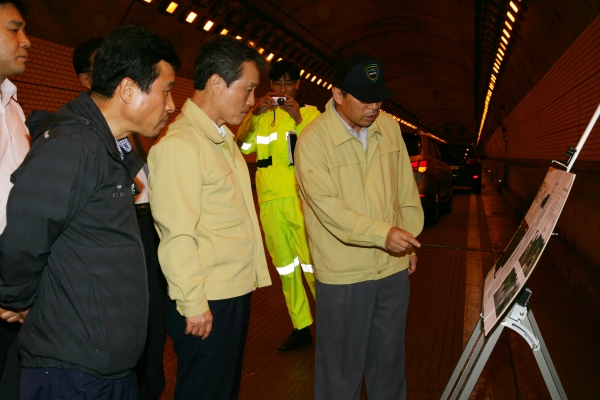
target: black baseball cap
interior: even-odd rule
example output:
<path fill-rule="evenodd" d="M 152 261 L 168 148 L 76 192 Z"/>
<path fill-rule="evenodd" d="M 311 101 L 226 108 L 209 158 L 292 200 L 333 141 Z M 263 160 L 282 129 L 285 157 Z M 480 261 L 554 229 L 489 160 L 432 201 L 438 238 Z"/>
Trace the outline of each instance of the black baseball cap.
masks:
<path fill-rule="evenodd" d="M 380 102 L 387 99 L 395 97 L 394 93 L 384 82 L 384 71 L 383 64 L 378 60 L 366 54 L 358 53 L 346 57 L 337 62 L 334 68 L 332 85 L 347 92 L 363 103 L 371 103 Z"/>

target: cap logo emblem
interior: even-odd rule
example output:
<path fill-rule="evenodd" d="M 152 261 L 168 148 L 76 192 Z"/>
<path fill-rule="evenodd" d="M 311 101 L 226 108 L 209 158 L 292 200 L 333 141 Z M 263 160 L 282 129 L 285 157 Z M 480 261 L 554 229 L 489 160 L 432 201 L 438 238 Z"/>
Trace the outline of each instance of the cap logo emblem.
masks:
<path fill-rule="evenodd" d="M 379 66 L 376 64 L 371 64 L 367 66 L 366 65 L 365 70 L 366 76 L 370 81 L 375 82 L 376 82 L 379 76 Z"/>

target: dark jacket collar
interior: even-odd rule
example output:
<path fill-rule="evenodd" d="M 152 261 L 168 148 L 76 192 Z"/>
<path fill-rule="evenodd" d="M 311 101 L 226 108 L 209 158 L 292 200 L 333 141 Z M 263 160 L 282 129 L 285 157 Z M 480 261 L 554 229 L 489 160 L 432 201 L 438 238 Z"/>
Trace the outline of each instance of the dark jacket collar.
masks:
<path fill-rule="evenodd" d="M 133 151 L 125 155 L 124 161 L 122 160 L 114 137 L 105 118 L 96 104 L 90 97 L 87 92 L 82 91 L 77 98 L 63 106 L 54 114 L 43 111 L 42 112 L 36 111 L 31 114 L 26 123 L 32 135 L 32 143 L 45 132 L 54 127 L 59 125 L 82 124 L 88 127 L 97 135 L 112 158 L 126 165 L 133 177 L 139 172 L 143 165 L 143 161 Z"/>

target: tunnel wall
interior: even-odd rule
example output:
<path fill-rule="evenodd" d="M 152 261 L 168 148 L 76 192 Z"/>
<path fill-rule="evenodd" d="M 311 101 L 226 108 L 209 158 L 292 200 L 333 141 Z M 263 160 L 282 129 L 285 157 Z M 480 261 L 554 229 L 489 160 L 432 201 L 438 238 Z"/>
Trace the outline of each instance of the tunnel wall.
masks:
<path fill-rule="evenodd" d="M 482 152 L 489 157 L 484 163 L 507 199 L 522 216 L 527 211 L 553 159 L 566 163 L 565 152 L 569 146 L 576 146 L 600 101 L 600 16 L 598 16 L 572 44 L 534 88 L 504 120 L 503 126 L 499 127 L 484 145 Z M 592 131 L 572 169 L 577 176 L 573 187 L 557 226 L 560 238 L 593 266 L 600 275 L 600 189 L 600 120 Z"/>

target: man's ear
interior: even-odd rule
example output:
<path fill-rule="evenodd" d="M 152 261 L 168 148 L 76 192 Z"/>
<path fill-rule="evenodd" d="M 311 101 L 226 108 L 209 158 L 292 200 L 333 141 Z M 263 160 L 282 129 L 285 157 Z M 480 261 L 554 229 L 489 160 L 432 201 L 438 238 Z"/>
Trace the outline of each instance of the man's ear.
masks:
<path fill-rule="evenodd" d="M 340 89 L 335 87 L 332 88 L 332 93 L 334 100 L 336 104 L 341 104 L 343 96 Z"/>
<path fill-rule="evenodd" d="M 88 91 L 91 90 L 92 83 L 92 79 L 90 75 L 86 73 L 80 73 L 78 76 L 80 82 Z"/>
<path fill-rule="evenodd" d="M 124 103 L 129 104 L 133 101 L 136 89 L 137 89 L 137 84 L 131 79 L 125 76 L 117 87 L 118 94 L 116 93 L 121 99 Z"/>
<path fill-rule="evenodd" d="M 207 83 L 212 92 L 216 94 L 221 92 L 227 87 L 226 83 L 221 76 L 217 74 L 213 74 L 213 75 L 209 77 Z"/>

